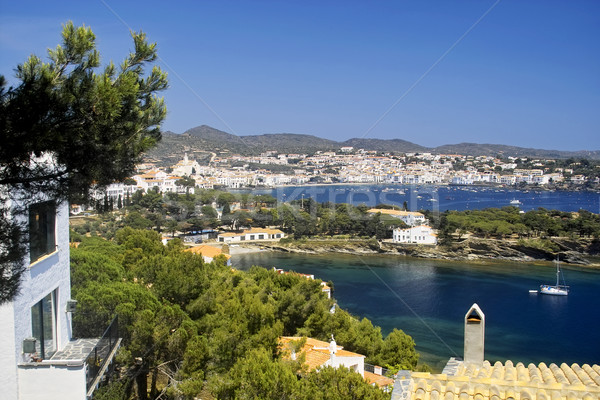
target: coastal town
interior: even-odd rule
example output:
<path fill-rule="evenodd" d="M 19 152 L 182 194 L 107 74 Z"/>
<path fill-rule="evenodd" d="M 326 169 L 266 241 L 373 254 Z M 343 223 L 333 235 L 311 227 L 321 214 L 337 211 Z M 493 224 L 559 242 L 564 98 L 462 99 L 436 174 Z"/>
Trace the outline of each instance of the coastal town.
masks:
<path fill-rule="evenodd" d="M 258 156 L 222 155 L 211 154 L 209 162 L 201 163 L 185 154 L 177 163 L 166 167 L 150 162 L 138 165 L 136 174 L 123 182 L 115 183 L 95 192 L 96 208 L 104 202 L 104 210 L 120 208 L 119 204 L 125 205 L 136 194 L 142 196 L 151 192 L 163 195 L 189 195 L 217 189 L 225 193 L 229 190 L 294 186 L 338 184 L 424 185 L 474 187 L 486 186 L 500 188 L 547 190 L 566 187 L 570 190 L 592 190 L 598 186 L 598 166 L 587 160 L 548 160 L 523 157 L 495 157 L 434 154 L 430 153 L 384 154 L 344 146 L 338 152 L 317 152 L 313 154 L 283 154 L 271 151 Z M 173 225 L 173 231 L 193 242 L 197 238 L 188 232 L 206 230 L 211 233 L 197 236 L 205 240 L 210 238 L 222 243 L 251 243 L 282 239 L 291 234 L 295 237 L 310 236 L 317 232 L 290 230 L 280 218 L 273 217 L 273 204 L 243 201 L 239 198 L 220 201 L 215 197 L 203 208 L 198 208 L 193 213 L 205 222 L 191 228 L 183 223 L 180 216 L 166 216 L 165 222 Z M 379 215 L 390 224 L 388 233 L 378 238 L 397 244 L 437 245 L 440 226 L 423 215 L 420 209 L 409 210 L 406 205 L 390 209 L 373 207 L 365 215 Z M 499 236 L 517 234 L 516 228 L 481 228 L 485 235 Z M 78 215 L 86 212 L 86 206 L 72 205 L 71 214 Z M 581 163 L 587 163 L 585 170 L 593 172 L 589 176 L 581 174 Z M 268 224 L 257 222 L 265 217 L 264 213 L 269 213 Z M 272 166 L 287 167 L 286 172 L 278 172 Z M 282 197 L 274 200 L 282 203 L 294 199 Z M 511 200 L 510 205 L 519 205 L 518 200 Z M 293 223 L 297 227 L 303 224 Z"/>
<path fill-rule="evenodd" d="M 197 187 L 203 189 L 231 189 L 261 187 L 276 187 L 290 185 L 345 183 L 349 184 L 462 185 L 491 185 L 520 187 L 530 185 L 539 188 L 561 185 L 578 188 L 592 188 L 600 185 L 600 165 L 592 166 L 596 173 L 589 176 L 577 173 L 577 167 L 581 165 L 581 160 L 575 160 L 567 167 L 559 167 L 557 160 L 532 159 L 509 156 L 504 158 L 481 156 L 450 155 L 426 153 L 409 153 L 397 155 L 342 146 L 339 152 L 317 152 L 313 154 L 282 154 L 272 151 L 266 152 L 258 156 L 243 156 L 239 155 L 219 156 L 213 153 L 208 164 L 202 164 L 185 154 L 179 162 L 166 168 L 157 166 L 153 161 L 138 165 L 138 173 L 127 182 L 112 184 L 105 190 L 116 201 L 117 197 L 140 189 L 145 192 L 155 187 L 162 193 L 172 192 L 185 193 Z M 194 179 L 183 184 L 182 177 Z"/>

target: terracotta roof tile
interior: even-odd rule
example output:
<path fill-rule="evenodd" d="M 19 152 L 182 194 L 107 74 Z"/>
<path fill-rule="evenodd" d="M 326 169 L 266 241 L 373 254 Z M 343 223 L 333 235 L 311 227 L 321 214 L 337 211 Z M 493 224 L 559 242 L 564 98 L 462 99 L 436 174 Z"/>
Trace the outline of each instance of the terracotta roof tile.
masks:
<path fill-rule="evenodd" d="M 374 384 L 380 387 L 384 387 L 386 386 L 393 385 L 394 381 L 393 379 L 382 375 L 378 375 L 365 370 L 364 375 L 364 379 L 370 384 Z"/>
<path fill-rule="evenodd" d="M 221 249 L 213 246 L 207 245 L 198 245 L 200 246 L 196 246 L 186 249 L 185 251 L 191 252 L 195 254 L 201 254 L 205 257 L 213 258 L 219 255 L 224 255 L 228 258 L 232 257 L 231 256 L 226 254 L 223 254 Z"/>
<path fill-rule="evenodd" d="M 567 399 L 571 398 L 584 399 L 600 399 L 600 365 L 556 364 L 545 365 L 545 363 L 525 365 L 521 363 L 514 364 L 509 360 L 504 363 L 496 362 L 493 366 L 486 360 L 481 367 L 471 365 L 465 366 L 460 360 L 454 370 L 447 373 L 435 374 L 416 372 L 410 372 L 411 385 L 400 385 L 398 381 L 392 398 L 403 391 L 404 399 L 436 398 L 445 399 L 480 399 L 485 400 L 498 398 L 529 399 Z"/>

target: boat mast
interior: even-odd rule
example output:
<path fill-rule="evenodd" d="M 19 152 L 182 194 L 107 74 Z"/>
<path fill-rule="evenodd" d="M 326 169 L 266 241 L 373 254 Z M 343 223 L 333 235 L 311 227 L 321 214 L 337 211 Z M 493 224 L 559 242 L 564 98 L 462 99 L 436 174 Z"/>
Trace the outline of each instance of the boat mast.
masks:
<path fill-rule="evenodd" d="M 556 283 L 556 287 L 559 287 L 560 283 L 560 261 L 558 255 L 555 262 L 557 266 L 556 276 L 557 278 Z"/>

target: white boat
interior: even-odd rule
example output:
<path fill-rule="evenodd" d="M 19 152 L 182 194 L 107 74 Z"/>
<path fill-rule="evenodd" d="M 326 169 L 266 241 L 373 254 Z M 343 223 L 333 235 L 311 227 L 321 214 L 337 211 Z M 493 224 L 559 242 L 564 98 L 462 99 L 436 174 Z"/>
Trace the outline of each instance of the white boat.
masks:
<path fill-rule="evenodd" d="M 568 295 L 569 291 L 569 286 L 564 285 L 564 276 L 563 279 L 563 285 L 560 284 L 560 279 L 562 275 L 559 264 L 559 260 L 557 258 L 556 263 L 557 267 L 556 278 L 556 285 L 540 285 L 540 289 L 539 293 L 549 295 L 564 296 Z"/>
<path fill-rule="evenodd" d="M 520 205 L 522 204 L 520 200 L 516 199 L 514 199 L 510 201 L 510 204 L 513 205 Z"/>

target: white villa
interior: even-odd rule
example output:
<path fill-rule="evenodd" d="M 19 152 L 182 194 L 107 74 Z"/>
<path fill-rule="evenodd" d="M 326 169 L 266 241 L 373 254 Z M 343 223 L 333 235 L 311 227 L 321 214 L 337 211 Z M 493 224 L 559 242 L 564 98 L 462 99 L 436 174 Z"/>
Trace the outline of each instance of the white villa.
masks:
<path fill-rule="evenodd" d="M 245 230 L 239 233 L 222 233 L 217 236 L 217 240 L 220 242 L 229 243 L 234 242 L 257 241 L 271 241 L 275 240 L 277 241 L 285 237 L 285 233 L 280 230 L 276 229 L 260 228 L 250 228 L 252 229 Z"/>
<path fill-rule="evenodd" d="M 404 243 L 427 244 L 433 245 L 437 244 L 437 236 L 434 231 L 430 226 L 424 225 L 420 225 L 404 229 L 394 229 L 393 234 L 393 243 Z"/>
<path fill-rule="evenodd" d="M 302 337 L 279 337 L 279 346 L 285 359 L 292 360 L 296 360 L 300 355 L 304 355 L 304 363 L 309 371 L 318 370 L 323 367 L 329 366 L 336 368 L 343 366 L 352 370 L 360 374 L 369 384 L 375 385 L 388 390 L 393 384 L 393 379 L 384 376 L 382 368 L 377 366 L 371 366 L 373 372 L 366 369 L 364 355 L 344 350 L 342 346 L 338 346 L 333 337 L 329 343 L 312 338 Z M 297 353 L 294 348 L 303 341 L 304 343 Z"/>
<path fill-rule="evenodd" d="M 2 400 L 40 400 L 44 399 L 83 400 L 89 399 L 103 378 L 108 372 L 120 343 L 114 323 L 106 332 L 108 336 L 92 339 L 74 339 L 71 325 L 76 303 L 71 300 L 68 215 L 70 210 L 66 203 L 58 205 L 53 201 L 44 200 L 30 206 L 27 215 L 20 217 L 29 228 L 29 249 L 18 295 L 11 301 L 0 305 L 0 386 L 2 390 Z M 14 207 L 10 200 L 3 199 L 9 207 Z"/>
<path fill-rule="evenodd" d="M 181 178 L 176 176 L 168 175 L 165 171 L 154 169 L 140 175 L 134 175 L 132 178 L 136 181 L 137 189 L 141 189 L 145 192 L 155 187 L 158 187 L 159 192 L 163 193 L 170 192 L 176 192 L 176 188 L 175 181 Z"/>

